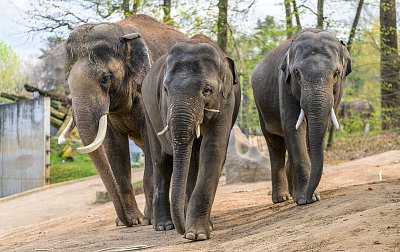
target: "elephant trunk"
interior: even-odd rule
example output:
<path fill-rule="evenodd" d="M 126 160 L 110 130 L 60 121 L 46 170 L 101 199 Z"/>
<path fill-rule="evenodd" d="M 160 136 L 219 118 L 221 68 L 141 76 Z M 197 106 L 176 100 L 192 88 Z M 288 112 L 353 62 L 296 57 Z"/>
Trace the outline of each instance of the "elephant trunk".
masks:
<path fill-rule="evenodd" d="M 183 235 L 185 232 L 185 215 L 184 211 L 185 207 L 185 197 L 186 187 L 190 163 L 191 158 L 193 141 L 195 136 L 197 127 L 199 124 L 198 115 L 196 107 L 200 107 L 194 104 L 190 104 L 187 102 L 182 102 L 174 101 L 171 112 L 171 130 L 173 141 L 173 150 L 174 154 L 173 163 L 172 186 L 171 207 L 171 213 L 173 222 L 178 233 Z"/>
<path fill-rule="evenodd" d="M 311 169 L 309 183 L 308 182 L 306 197 L 307 195 L 307 203 L 313 203 L 316 199 L 314 193 L 320 181 L 322 175 L 323 169 L 323 148 L 324 138 L 329 121 L 332 117 L 330 116 L 332 109 L 332 102 L 330 102 L 326 99 L 326 95 L 322 94 L 313 94 L 312 101 L 307 104 L 307 108 L 306 112 L 308 128 L 309 152 L 311 164 Z"/>
<path fill-rule="evenodd" d="M 129 216 L 132 212 L 131 210 L 124 207 L 124 199 L 121 192 L 118 190 L 118 186 L 111 167 L 110 162 L 107 157 L 105 150 L 101 145 L 101 143 L 107 132 L 107 117 L 108 107 L 93 109 L 93 105 L 83 104 L 73 99 L 74 120 L 81 139 L 83 143 L 86 147 L 96 143 L 97 146 L 88 153 L 96 168 L 108 192 L 113 200 L 113 202 L 119 220 L 127 226 L 132 226 L 133 222 Z M 97 141 L 99 137 L 102 138 L 101 142 Z M 83 147 L 84 151 L 87 148 Z"/>

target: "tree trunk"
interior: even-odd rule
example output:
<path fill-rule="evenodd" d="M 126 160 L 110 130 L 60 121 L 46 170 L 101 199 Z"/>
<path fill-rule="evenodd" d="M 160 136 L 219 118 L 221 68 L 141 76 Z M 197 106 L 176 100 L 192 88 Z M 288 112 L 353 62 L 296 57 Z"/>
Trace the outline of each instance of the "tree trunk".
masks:
<path fill-rule="evenodd" d="M 380 0 L 380 39 L 381 49 L 380 47 L 381 55 L 381 95 L 382 117 L 382 129 L 386 130 L 400 126 L 400 89 L 399 78 L 400 62 L 398 52 L 397 32 L 396 21 L 396 0 Z"/>
<path fill-rule="evenodd" d="M 123 0 L 122 5 L 121 3 L 121 8 L 123 12 L 124 16 L 124 17 L 128 17 L 131 13 L 130 12 L 129 6 L 130 2 L 130 0 Z"/>
<path fill-rule="evenodd" d="M 163 3 L 163 9 L 164 13 L 163 22 L 167 24 L 170 24 L 172 20 L 170 15 L 171 9 L 171 0 L 164 0 Z"/>
<path fill-rule="evenodd" d="M 364 1 L 365 0 L 360 0 L 358 5 L 356 13 L 352 26 L 349 37 L 347 45 L 347 48 L 349 52 L 350 53 L 352 45 L 356 31 L 358 24 L 362 8 Z"/>
<path fill-rule="evenodd" d="M 133 0 L 133 4 L 131 14 L 136 14 L 138 11 L 139 6 L 140 8 L 141 2 L 142 0 Z M 128 0 L 126 1 L 130 2 L 130 0 Z"/>
<path fill-rule="evenodd" d="M 227 18 L 228 0 L 219 0 L 218 5 L 219 12 L 218 16 L 217 25 L 217 33 L 218 31 L 217 38 L 218 44 L 221 49 L 225 52 L 226 52 L 227 44 L 227 35 L 228 27 Z"/>
<path fill-rule="evenodd" d="M 297 7 L 296 0 L 292 0 L 293 8 L 293 13 L 295 17 L 296 21 L 296 27 L 297 31 L 300 31 L 302 29 L 300 19 L 299 12 Z"/>
<path fill-rule="evenodd" d="M 292 37 L 293 28 L 292 21 L 291 4 L 291 0 L 284 0 L 285 9 L 286 15 L 286 29 L 287 37 L 288 39 Z"/>
<path fill-rule="evenodd" d="M 317 9 L 317 28 L 322 29 L 323 29 L 324 13 L 324 0 L 318 0 Z"/>

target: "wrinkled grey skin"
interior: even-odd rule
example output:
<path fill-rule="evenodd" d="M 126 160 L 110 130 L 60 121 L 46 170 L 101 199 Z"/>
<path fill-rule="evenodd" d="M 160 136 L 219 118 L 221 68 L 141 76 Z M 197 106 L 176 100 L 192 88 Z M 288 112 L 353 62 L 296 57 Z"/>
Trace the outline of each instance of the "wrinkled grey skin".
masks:
<path fill-rule="evenodd" d="M 310 203 L 320 200 L 316 190 L 323 172 L 323 141 L 327 128 L 331 121 L 330 116 L 332 107 L 336 109 L 341 99 L 344 86 L 345 78 L 351 71 L 351 63 L 349 53 L 343 44 L 330 32 L 314 29 L 302 31 L 292 39 L 285 42 L 269 53 L 260 61 L 253 71 L 252 76 L 252 85 L 255 100 L 259 113 L 261 128 L 268 145 L 271 161 L 272 183 L 273 188 L 272 197 L 274 203 L 285 201 L 289 199 L 288 191 L 298 205 Z M 301 108 L 305 111 L 305 120 L 296 131 L 295 125 L 299 117 Z M 285 157 L 286 149 L 288 152 L 287 175 L 285 171 Z"/>
<path fill-rule="evenodd" d="M 70 35 L 66 44 L 66 48 L 68 57 L 66 63 L 67 79 L 72 96 L 72 102 L 73 116 L 83 143 L 87 145 L 93 141 L 96 136 L 100 119 L 104 114 L 108 114 L 108 124 L 106 136 L 101 146 L 89 154 L 104 184 L 112 199 L 118 218 L 116 223 L 122 222 L 125 226 L 130 226 L 144 222 L 150 224 L 152 217 L 152 197 L 153 193 L 151 157 L 148 142 L 142 99 L 140 92 L 141 84 L 153 61 L 167 52 L 170 46 L 186 36 L 146 15 L 132 15 L 131 17 L 116 23 L 87 24 L 77 27 Z M 146 197 L 145 217 L 139 210 L 132 190 L 130 160 L 128 138 L 132 139 L 145 153 L 144 189 Z M 137 34 L 134 36 L 124 36 L 128 34 Z"/>
<path fill-rule="evenodd" d="M 240 87 L 235 73 L 233 60 L 225 56 L 213 42 L 203 35 L 197 35 L 189 41 L 178 43 L 171 48 L 168 54 L 156 61 L 143 83 L 143 98 L 149 123 L 152 156 L 154 165 L 154 209 L 154 229 L 159 230 L 166 230 L 175 228 L 179 234 L 184 234 L 185 238 L 193 240 L 204 240 L 209 238 L 212 225 L 210 218 L 210 214 L 221 171 L 225 160 L 230 131 L 237 116 L 240 102 Z M 197 139 L 196 134 L 197 125 L 201 125 L 201 136 Z M 157 135 L 167 124 L 169 129 L 165 134 Z M 172 174 L 171 204 L 168 198 Z M 220 112 L 206 111 L 207 108 L 221 111 Z"/>

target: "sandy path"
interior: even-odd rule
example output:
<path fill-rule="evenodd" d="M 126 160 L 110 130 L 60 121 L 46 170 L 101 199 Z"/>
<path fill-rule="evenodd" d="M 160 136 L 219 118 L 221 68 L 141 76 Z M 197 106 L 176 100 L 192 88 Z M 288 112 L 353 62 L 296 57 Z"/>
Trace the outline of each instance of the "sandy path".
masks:
<path fill-rule="evenodd" d="M 0 251 L 32 251 L 39 248 L 54 251 L 95 251 L 106 248 L 143 244 L 155 246 L 147 251 L 324 251 L 400 251 L 400 151 L 392 151 L 347 163 L 326 167 L 320 186 L 322 201 L 314 204 L 298 207 L 291 201 L 275 205 L 271 204 L 271 186 L 270 181 L 248 184 L 224 185 L 223 177 L 218 189 L 212 213 L 215 229 L 212 233 L 211 239 L 203 242 L 191 242 L 184 239 L 174 231 L 156 232 L 149 226 L 140 226 L 131 228 L 115 227 L 114 223 L 115 213 L 111 203 L 101 204 L 94 204 L 94 192 L 102 187 L 101 183 L 95 183 L 96 178 L 48 188 L 18 197 L 0 200 Z M 140 194 L 137 198 L 139 206 L 144 209 L 144 196 Z M 379 182 L 379 171 L 382 171 L 383 182 Z"/>

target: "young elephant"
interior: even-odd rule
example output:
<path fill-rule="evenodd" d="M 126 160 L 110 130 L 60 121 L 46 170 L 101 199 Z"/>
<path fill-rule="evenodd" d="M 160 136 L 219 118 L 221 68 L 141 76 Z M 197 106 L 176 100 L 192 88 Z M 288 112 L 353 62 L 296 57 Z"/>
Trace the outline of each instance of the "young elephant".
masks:
<path fill-rule="evenodd" d="M 147 135 L 142 98 L 140 92 L 142 82 L 145 76 L 154 60 L 165 54 L 171 46 L 178 41 L 187 39 L 183 34 L 169 27 L 146 15 L 133 15 L 128 18 L 116 23 L 83 24 L 72 31 L 66 43 L 67 58 L 66 63 L 67 79 L 72 97 L 73 118 L 66 129 L 59 138 L 60 143 L 64 140 L 64 136 L 70 132 L 76 124 L 81 138 L 85 146 L 77 150 L 84 154 L 88 152 L 113 202 L 118 217 L 117 222 L 121 222 L 128 227 L 143 222 L 143 215 L 139 210 L 134 197 L 131 182 L 131 172 L 128 139 L 132 139 L 136 144 L 142 148 L 146 156 L 145 163 L 144 188 L 146 196 L 145 222 L 150 223 L 152 216 L 152 200 L 153 190 L 151 157 L 147 142 Z"/>
<path fill-rule="evenodd" d="M 151 150 L 154 167 L 154 194 L 153 198 L 154 212 L 154 226 L 156 230 L 167 230 L 176 227 L 178 234 L 185 234 L 185 238 L 193 240 L 204 240 L 209 238 L 212 227 L 210 219 L 210 214 L 221 171 L 225 160 L 230 131 L 237 116 L 240 102 L 240 87 L 236 74 L 233 60 L 225 56 L 219 48 L 209 39 L 202 35 L 197 35 L 189 41 L 177 43 L 169 50 L 168 54 L 157 60 L 144 81 L 142 90 L 151 142 Z M 170 207 L 169 194 L 171 175 L 172 181 L 171 205 Z"/>
<path fill-rule="evenodd" d="M 339 125 L 334 112 L 341 99 L 346 76 L 351 72 L 351 62 L 349 54 L 345 46 L 330 32 L 316 29 L 301 30 L 293 39 L 285 42 L 269 53 L 260 61 L 253 71 L 252 76 L 252 86 L 256 103 L 259 113 L 261 128 L 268 145 L 271 160 L 272 182 L 273 189 L 272 198 L 275 204 L 289 199 L 288 190 L 298 205 L 310 203 L 320 200 L 316 190 L 323 172 L 323 142 L 326 130 L 331 120 L 338 129 Z M 287 179 L 285 175 L 285 155 L 288 149 L 288 162 Z"/>

